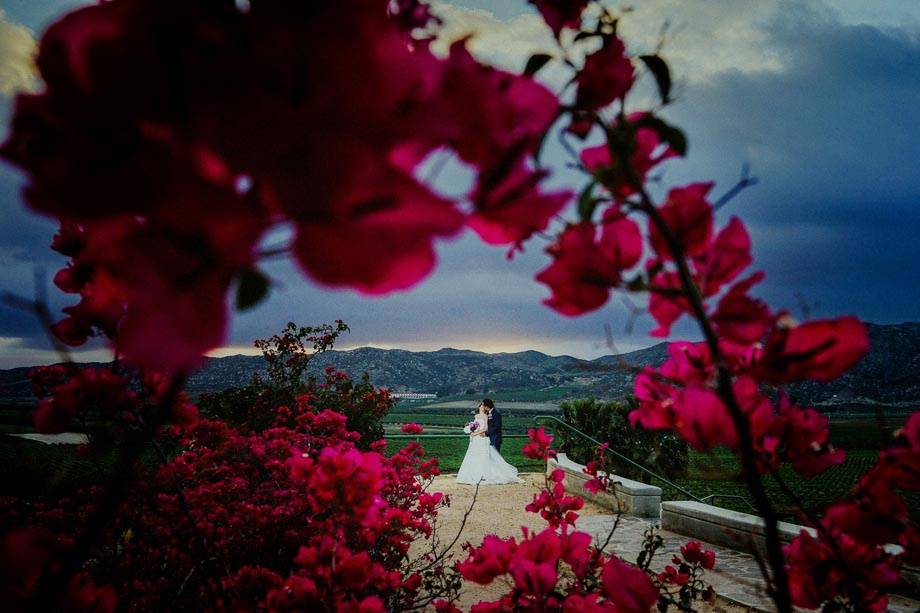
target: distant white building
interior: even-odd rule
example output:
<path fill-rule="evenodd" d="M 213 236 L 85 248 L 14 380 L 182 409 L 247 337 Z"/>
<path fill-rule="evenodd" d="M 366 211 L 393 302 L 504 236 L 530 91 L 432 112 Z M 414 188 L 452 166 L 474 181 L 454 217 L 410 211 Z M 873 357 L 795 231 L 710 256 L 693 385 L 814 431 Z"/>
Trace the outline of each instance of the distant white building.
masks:
<path fill-rule="evenodd" d="M 403 392 L 402 392 L 396 392 L 389 394 L 392 398 L 408 400 L 421 400 L 436 399 L 438 394 L 434 393 Z"/>

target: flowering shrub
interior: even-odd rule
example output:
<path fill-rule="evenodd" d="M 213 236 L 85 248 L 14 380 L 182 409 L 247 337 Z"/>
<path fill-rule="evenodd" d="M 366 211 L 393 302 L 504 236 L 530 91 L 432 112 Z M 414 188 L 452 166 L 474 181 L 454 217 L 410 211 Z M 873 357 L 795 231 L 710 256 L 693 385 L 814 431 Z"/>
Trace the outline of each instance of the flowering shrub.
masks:
<path fill-rule="evenodd" d="M 349 328 L 339 319 L 334 326 L 328 324 L 316 327 L 297 326 L 291 322 L 281 333 L 267 339 L 259 339 L 254 343 L 262 352 L 267 364 L 267 378 L 256 375 L 248 386 L 204 395 L 199 399 L 199 408 L 204 416 L 225 420 L 242 431 L 260 431 L 272 427 L 294 427 L 302 414 L 330 410 L 346 415 L 347 429 L 360 435 L 357 445 L 366 450 L 383 436 L 382 420 L 395 403 L 386 389 L 373 387 L 366 372 L 358 382 L 333 367 L 326 367 L 320 381 L 306 370 L 310 361 L 317 353 L 331 349 L 338 336 Z M 306 347 L 304 341 L 312 345 L 312 352 Z"/>
<path fill-rule="evenodd" d="M 435 560 L 415 568 L 407 553 L 412 540 L 431 537 L 437 510 L 446 503 L 441 494 L 426 492 L 431 477 L 438 474 L 437 460 L 428 460 L 415 442 L 388 458 L 375 451 L 362 452 L 354 446 L 359 435 L 346 429 L 346 417 L 333 411 L 300 414 L 296 427 L 278 427 L 243 435 L 219 421 L 201 420 L 185 429 L 177 441 L 180 453 L 144 478 L 120 504 L 114 518 L 92 550 L 92 582 L 103 587 L 101 609 L 112 610 L 115 604 L 137 610 L 220 607 L 275 610 L 356 607 L 369 611 L 397 610 L 426 602 L 420 593 L 423 583 L 432 593 L 450 596 L 450 570 Z M 7 536 L 7 547 L 21 553 L 23 540 L 41 538 L 63 551 L 79 535 L 81 525 L 101 503 L 102 489 L 97 487 L 60 500 L 35 503 L 30 510 L 22 501 L 3 501 L 7 529 L 21 527 Z M 18 572 L 38 577 L 45 560 L 37 556 Z M 32 595 L 27 582 L 12 603 Z M 67 592 L 70 599 L 80 594 L 73 587 Z"/>
<path fill-rule="evenodd" d="M 413 422 L 405 424 L 401 427 L 401 431 L 406 434 L 415 435 L 423 433 L 423 428 L 418 424 Z"/>
<path fill-rule="evenodd" d="M 673 187 L 657 202 L 645 185 L 653 169 L 687 151 L 685 135 L 659 115 L 670 101 L 671 75 L 660 54 L 632 56 L 617 34 L 618 17 L 600 4 L 583 0 L 531 0 L 559 42 L 554 55 L 574 71 L 562 100 L 532 77 L 552 56 L 536 55 L 521 75 L 481 65 L 458 40 L 444 59 L 434 55 L 429 44 L 441 21 L 417 0 L 346 0 L 342 2 L 115 0 L 73 11 L 51 26 L 42 38 L 38 60 L 45 90 L 17 97 L 11 134 L 0 153 L 27 173 L 25 199 L 31 208 L 62 221 L 52 247 L 72 259 L 54 282 L 80 299 L 52 329 L 65 344 L 76 345 L 103 334 L 131 365 L 162 374 L 164 384 L 141 399 L 120 373 L 68 374 L 78 384 L 58 383 L 39 413 L 42 428 L 57 429 L 79 415 L 85 399 L 120 421 L 125 451 L 78 536 L 51 544 L 40 535 L 19 533 L 7 539 L 7 553 L 49 565 L 23 575 L 44 605 L 65 595 L 77 606 L 113 607 L 113 590 L 94 585 L 87 560 L 123 518 L 137 448 L 158 436 L 164 424 L 187 413 L 180 389 L 189 369 L 226 338 L 228 290 L 236 286 L 238 308 L 260 301 L 271 284 L 256 268 L 261 255 L 288 252 L 310 278 L 376 295 L 412 287 L 435 266 L 434 242 L 470 227 L 488 244 L 506 245 L 511 256 L 533 234 L 542 232 L 569 202 L 569 192 L 543 190 L 548 171 L 536 162 L 542 142 L 558 120 L 575 165 L 587 176 L 577 202 L 577 221 L 567 223 L 547 250 L 553 261 L 535 277 L 552 292 L 545 304 L 568 317 L 605 306 L 614 289 L 649 293 L 648 308 L 663 338 L 684 315 L 696 320 L 703 342 L 670 344 L 668 361 L 637 375 L 632 422 L 649 429 L 672 429 L 701 451 L 721 444 L 737 452 L 752 499 L 765 520 L 765 574 L 778 611 L 822 603 L 855 610 L 883 608 L 903 562 L 917 560 L 917 535 L 897 491 L 918 489 L 917 419 L 911 416 L 901 437 L 846 499 L 801 515 L 817 536 L 800 535 L 784 552 L 763 478 L 777 479 L 784 462 L 808 477 L 844 460 L 828 443 L 825 417 L 790 400 L 777 386 L 805 379 L 831 380 L 853 365 L 868 348 L 866 329 L 852 316 L 801 323 L 750 294 L 764 274 L 751 271 L 751 238 L 737 216 L 717 229 L 713 210 L 750 183 L 746 179 L 717 201 L 708 181 Z M 510 573 L 516 590 L 490 607 L 647 610 L 656 601 L 654 581 L 641 569 L 590 551 L 583 538 L 566 530 L 576 508 L 552 487 L 532 505 L 560 528 L 474 548 L 464 573 L 481 582 Z M 341 543 L 309 542 L 291 558 L 296 569 L 272 566 L 209 582 L 211 555 L 199 552 L 188 576 L 221 598 L 268 592 L 266 607 L 282 608 L 310 602 L 373 609 L 409 598 L 418 585 L 411 575 L 384 579 L 392 543 L 380 550 L 350 536 Z M 299 450 L 288 477 L 310 501 L 340 496 L 371 514 L 378 504 L 332 480 L 347 474 L 370 491 L 382 491 L 386 461 L 328 440 L 330 449 L 281 444 L 282 451 Z M 452 153 L 475 173 L 474 187 L 463 198 L 440 195 L 417 172 L 432 153 Z M 627 108 L 628 93 L 645 74 L 654 79 L 662 100 L 653 110 Z M 281 224 L 293 229 L 293 241 L 279 250 L 259 250 L 267 231 Z M 526 453 L 544 459 L 553 453 L 544 432 L 535 431 Z M 297 409 L 279 431 L 293 431 L 322 413 Z M 657 581 L 678 585 L 688 573 L 678 566 Z M 558 592 L 562 563 L 573 572 Z M 601 140 L 582 147 L 570 141 L 590 137 Z M 189 501 L 178 506 L 197 524 Z M 133 599 L 130 585 L 113 588 Z"/>

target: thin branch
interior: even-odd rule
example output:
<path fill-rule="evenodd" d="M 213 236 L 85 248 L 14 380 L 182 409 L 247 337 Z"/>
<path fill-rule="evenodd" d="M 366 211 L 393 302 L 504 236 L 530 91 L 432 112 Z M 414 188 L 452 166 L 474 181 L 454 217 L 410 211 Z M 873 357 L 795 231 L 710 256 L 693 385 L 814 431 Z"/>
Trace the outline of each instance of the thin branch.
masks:
<path fill-rule="evenodd" d="M 744 190 L 755 185 L 759 182 L 757 178 L 750 176 L 750 166 L 746 162 L 742 167 L 741 176 L 736 184 L 733 186 L 717 200 L 713 204 L 713 210 L 718 210 L 731 201 Z"/>
<path fill-rule="evenodd" d="M 465 512 L 462 518 L 460 526 L 456 534 L 450 544 L 433 560 L 421 570 L 428 570 L 445 558 L 447 554 L 454 546 L 458 541 L 464 529 L 468 519 L 472 512 L 478 498 L 480 484 L 478 482 L 474 491 L 474 495 L 469 507 Z"/>
<path fill-rule="evenodd" d="M 756 456 L 751 440 L 751 426 L 734 393 L 731 374 L 725 363 L 717 337 L 708 318 L 700 291 L 693 279 L 682 245 L 656 206 L 624 153 L 618 150 L 621 162 L 631 184 L 641 198 L 642 208 L 661 235 L 674 258 L 679 278 L 694 317 L 697 321 L 716 367 L 718 394 L 725 404 L 735 426 L 745 478 L 757 508 L 764 518 L 768 555 L 773 577 L 766 577 L 772 597 L 780 613 L 791 613 L 792 606 L 787 573 L 779 536 L 777 515 L 770 502 L 757 468 Z"/>
<path fill-rule="evenodd" d="M 52 330 L 54 323 L 52 316 L 45 302 L 40 298 L 31 300 L 9 292 L 2 293 L 2 301 L 11 308 L 27 312 L 35 315 L 39 322 L 44 333 L 58 354 L 62 362 L 69 363 L 73 362 L 69 348 L 56 337 Z"/>
<path fill-rule="evenodd" d="M 285 245 L 279 245 L 268 247 L 256 254 L 259 259 L 267 259 L 287 255 L 293 251 L 293 247 L 290 243 Z"/>

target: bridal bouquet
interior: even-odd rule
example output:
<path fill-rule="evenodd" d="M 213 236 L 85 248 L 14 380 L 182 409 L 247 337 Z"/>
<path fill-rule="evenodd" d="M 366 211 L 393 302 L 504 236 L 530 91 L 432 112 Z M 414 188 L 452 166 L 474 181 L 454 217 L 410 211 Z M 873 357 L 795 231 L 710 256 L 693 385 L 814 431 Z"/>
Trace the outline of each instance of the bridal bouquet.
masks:
<path fill-rule="evenodd" d="M 480 425 L 479 421 L 474 420 L 467 423 L 464 427 L 464 433 L 469 434 L 473 434 L 479 429 Z"/>

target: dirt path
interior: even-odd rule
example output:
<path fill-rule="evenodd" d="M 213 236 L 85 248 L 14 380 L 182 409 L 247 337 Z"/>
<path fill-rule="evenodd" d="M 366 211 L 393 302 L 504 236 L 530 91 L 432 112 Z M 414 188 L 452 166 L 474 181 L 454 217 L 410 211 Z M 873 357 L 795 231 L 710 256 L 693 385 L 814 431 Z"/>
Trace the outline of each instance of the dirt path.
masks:
<path fill-rule="evenodd" d="M 527 512 L 524 508 L 543 484 L 543 476 L 539 474 L 521 474 L 524 483 L 498 486 L 481 486 L 472 512 L 469 516 L 460 537 L 452 549 L 456 560 L 465 558 L 462 544 L 467 541 L 475 545 L 481 543 L 484 536 L 494 534 L 504 538 L 510 536 L 521 537 L 521 525 L 534 530 L 542 530 L 547 524 L 536 514 Z M 439 539 L 445 545 L 451 542 L 460 528 L 464 514 L 472 502 L 475 487 L 456 483 L 452 474 L 437 478 L 429 491 L 439 491 L 451 497 L 451 506 L 439 513 Z M 465 583 L 457 606 L 467 612 L 472 605 L 482 601 L 495 600 L 508 591 L 508 585 L 497 581 L 487 586 L 482 586 L 469 582 Z M 711 607 L 699 607 L 699 611 L 739 612 L 749 610 L 741 607 L 719 603 Z M 581 516 L 610 514 L 607 510 L 588 502 L 580 512 Z M 422 551 L 428 541 L 415 544 L 416 551 Z"/>

